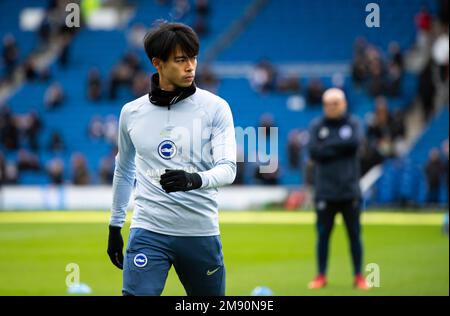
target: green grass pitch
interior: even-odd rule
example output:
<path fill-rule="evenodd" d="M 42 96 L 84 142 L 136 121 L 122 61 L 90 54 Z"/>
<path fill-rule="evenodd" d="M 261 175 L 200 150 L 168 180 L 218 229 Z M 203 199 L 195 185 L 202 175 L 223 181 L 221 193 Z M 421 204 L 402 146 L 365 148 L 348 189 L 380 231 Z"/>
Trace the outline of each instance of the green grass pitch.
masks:
<path fill-rule="evenodd" d="M 380 287 L 364 293 L 353 289 L 349 252 L 344 228 L 339 222 L 333 231 L 329 268 L 329 285 L 326 289 L 313 291 L 307 289 L 306 285 L 315 274 L 315 247 L 314 214 L 307 212 L 221 212 L 221 230 L 227 273 L 227 295 L 249 295 L 254 287 L 261 285 L 270 287 L 276 295 L 449 295 L 449 248 L 448 237 L 441 232 L 442 214 L 430 214 L 369 212 L 364 214 L 363 238 L 365 246 L 365 264 L 376 263 L 380 268 Z M 0 212 L 0 295 L 68 295 L 65 281 L 68 273 L 65 269 L 68 263 L 77 263 L 80 268 L 80 281 L 89 285 L 93 291 L 92 295 L 121 295 L 121 272 L 110 263 L 106 253 L 108 212 L 63 212 Z M 163 295 L 186 295 L 175 273 L 171 270 Z M 123 231 L 126 240 L 128 233 L 128 224 Z"/>

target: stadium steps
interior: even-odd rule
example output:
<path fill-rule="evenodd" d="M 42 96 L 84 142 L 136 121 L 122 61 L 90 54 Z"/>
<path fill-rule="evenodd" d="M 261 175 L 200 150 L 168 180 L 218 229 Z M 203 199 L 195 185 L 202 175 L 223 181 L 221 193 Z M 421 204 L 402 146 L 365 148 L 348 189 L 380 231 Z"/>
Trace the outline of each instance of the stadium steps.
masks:
<path fill-rule="evenodd" d="M 414 0 L 408 1 L 408 6 L 404 6 L 404 0 L 383 0 L 377 2 L 381 9 L 381 28 L 368 28 L 365 24 L 366 13 L 365 8 L 367 3 L 356 0 L 319 0 L 315 1 L 301 0 L 296 1 L 286 0 L 272 0 L 228 49 L 223 51 L 217 59 L 223 62 L 237 61 L 251 61 L 266 58 L 273 61 L 291 61 L 312 62 L 349 61 L 352 57 L 352 49 L 355 38 L 362 36 L 385 51 L 390 41 L 397 40 L 403 49 L 411 47 L 415 40 L 415 31 L 414 17 L 423 5 L 430 7 L 432 12 L 436 12 L 436 4 L 434 0 Z"/>

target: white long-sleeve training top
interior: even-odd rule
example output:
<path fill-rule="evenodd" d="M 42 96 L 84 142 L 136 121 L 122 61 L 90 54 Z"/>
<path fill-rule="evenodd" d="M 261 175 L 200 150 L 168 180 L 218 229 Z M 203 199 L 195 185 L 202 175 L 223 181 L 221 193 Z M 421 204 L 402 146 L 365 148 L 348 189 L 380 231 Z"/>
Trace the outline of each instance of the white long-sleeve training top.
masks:
<path fill-rule="evenodd" d="M 119 121 L 118 149 L 113 184 L 113 198 L 110 225 L 123 227 L 126 216 L 126 209 L 135 183 L 134 206 L 131 228 L 139 227 L 158 233 L 175 236 L 211 236 L 219 234 L 217 195 L 218 187 L 233 183 L 236 173 L 236 143 L 232 113 L 227 102 L 221 98 L 205 90 L 197 88 L 195 94 L 169 107 L 154 106 L 146 95 L 126 104 L 122 109 Z M 188 172 L 198 172 L 202 179 L 202 188 L 186 192 L 165 193 L 159 183 L 161 174 L 165 173 L 165 169 L 182 169 Z"/>

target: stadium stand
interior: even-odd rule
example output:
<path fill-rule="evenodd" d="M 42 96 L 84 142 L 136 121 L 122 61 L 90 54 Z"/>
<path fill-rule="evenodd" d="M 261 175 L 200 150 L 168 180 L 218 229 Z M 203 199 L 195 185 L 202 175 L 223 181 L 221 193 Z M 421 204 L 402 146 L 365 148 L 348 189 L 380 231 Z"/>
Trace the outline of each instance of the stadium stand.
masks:
<path fill-rule="evenodd" d="M 42 122 L 42 127 L 38 135 L 40 171 L 19 171 L 18 184 L 50 184 L 46 166 L 57 157 L 64 162 L 64 180 L 70 182 L 73 176 L 73 153 L 82 153 L 86 159 L 92 184 L 101 183 L 99 173 L 101 160 L 114 155 L 114 144 L 103 137 L 95 138 L 89 136 L 89 128 L 94 116 L 104 122 L 117 120 L 122 105 L 136 97 L 130 89 L 119 88 L 117 98 L 111 101 L 107 93 L 111 70 L 128 53 L 135 54 L 142 71 L 148 74 L 152 71 L 143 50 L 130 47 L 126 36 L 133 26 L 142 24 L 148 27 L 157 19 L 175 20 L 193 25 L 197 19 L 193 5 L 178 19 L 172 6 L 159 4 L 154 1 L 134 0 L 128 2 L 137 9 L 125 28 L 111 31 L 96 31 L 84 28 L 77 32 L 70 46 L 70 60 L 67 67 L 61 67 L 55 60 L 50 67 L 51 79 L 47 81 L 26 82 L 4 103 L 18 116 L 36 111 Z M 271 0 L 233 42 L 219 54 L 216 61 L 223 64 L 256 63 L 266 59 L 274 65 L 312 63 L 324 64 L 339 63 L 348 66 L 348 71 L 340 74 L 352 113 L 358 116 L 366 128 L 368 116 L 374 111 L 375 97 L 365 89 L 355 85 L 350 71 L 354 50 L 355 38 L 364 37 L 371 46 L 379 48 L 382 60 L 388 59 L 388 49 L 391 42 L 396 40 L 403 52 L 414 46 L 416 38 L 414 15 L 426 4 L 432 13 L 437 11 L 436 2 L 432 0 L 412 0 L 406 8 L 401 0 L 379 0 L 383 8 L 382 21 L 384 32 L 365 27 L 363 21 L 365 17 L 363 4 L 356 0 L 331 0 L 307 1 Z M 336 74 L 318 76 L 298 74 L 298 92 L 288 92 L 277 89 L 265 93 L 257 92 L 247 78 L 221 78 L 217 93 L 230 103 L 234 116 L 236 127 L 259 126 L 261 117 L 266 113 L 270 113 L 279 132 L 280 185 L 296 186 L 304 182 L 304 167 L 293 169 L 288 166 L 287 146 L 289 135 L 293 130 L 305 131 L 312 120 L 321 113 L 321 107 L 307 102 L 307 85 L 318 78 L 325 88 L 335 85 L 333 78 Z M 422 168 L 431 146 L 438 146 L 448 135 L 448 106 L 431 121 L 418 142 L 407 156 L 401 159 L 390 159 L 385 162 L 383 175 L 377 184 L 376 202 L 389 204 L 398 201 L 425 202 L 426 186 Z M 234 1 L 218 0 L 209 2 L 208 32 L 202 37 L 202 53 L 211 47 L 216 39 L 238 18 L 252 1 Z M 39 5 L 34 1 L 21 1 L 5 0 L 0 2 L 0 10 L 15 12 L 0 21 L 0 35 L 13 34 L 19 44 L 22 58 L 36 46 L 37 34 L 20 30 L 17 18 L 24 7 Z M 417 74 L 406 72 L 402 75 L 400 92 L 396 95 L 386 97 L 389 110 L 408 110 L 417 95 Z M 50 83 L 60 83 L 65 95 L 62 105 L 52 110 L 45 109 L 44 97 Z M 101 101 L 93 102 L 87 98 L 88 74 L 94 67 L 99 71 L 102 87 Z M 59 132 L 66 145 L 64 151 L 56 153 L 46 149 L 53 132 Z M 244 183 L 249 184 L 257 183 L 253 176 L 255 164 L 246 164 Z M 18 151 L 2 148 L 8 162 L 17 161 Z M 307 160 L 307 152 L 301 150 L 301 161 Z M 442 197 L 443 204 L 449 197 Z M 24 144 L 23 148 L 33 151 Z M 278 14 L 271 14 L 275 9 Z"/>

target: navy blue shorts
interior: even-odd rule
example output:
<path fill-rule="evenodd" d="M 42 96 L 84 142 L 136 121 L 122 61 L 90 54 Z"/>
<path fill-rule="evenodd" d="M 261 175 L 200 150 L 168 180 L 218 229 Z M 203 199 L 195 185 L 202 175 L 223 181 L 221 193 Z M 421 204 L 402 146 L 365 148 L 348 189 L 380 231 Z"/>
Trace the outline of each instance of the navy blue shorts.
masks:
<path fill-rule="evenodd" d="M 174 268 L 188 295 L 193 296 L 225 296 L 225 270 L 220 236 L 194 237 L 185 237 L 164 235 L 139 228 L 132 228 L 130 234 L 124 260 L 123 281 L 123 295 L 161 295 L 164 288 L 168 273 L 173 263 Z"/>

